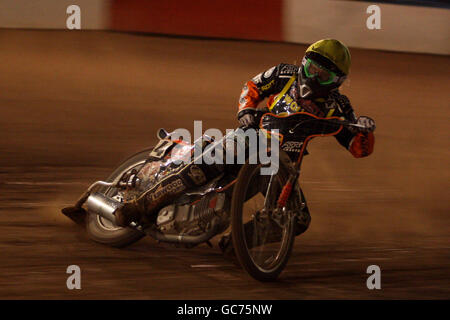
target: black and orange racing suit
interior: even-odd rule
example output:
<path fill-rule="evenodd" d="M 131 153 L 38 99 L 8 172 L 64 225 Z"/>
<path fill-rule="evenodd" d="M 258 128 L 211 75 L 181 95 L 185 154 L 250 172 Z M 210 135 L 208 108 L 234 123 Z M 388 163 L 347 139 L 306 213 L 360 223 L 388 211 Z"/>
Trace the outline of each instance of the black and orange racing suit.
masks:
<path fill-rule="evenodd" d="M 328 97 L 311 100 L 301 98 L 299 94 L 299 89 L 297 83 L 297 79 L 299 67 L 295 65 L 282 63 L 267 70 L 259 74 L 245 84 L 240 97 L 239 104 L 238 119 L 248 113 L 254 113 L 258 107 L 259 103 L 268 97 L 267 106 L 271 113 L 281 115 L 287 112 L 307 112 L 320 117 L 327 117 L 334 116 L 343 117 L 347 120 L 353 122 L 357 121 L 355 114 L 349 100 L 346 96 L 339 93 L 338 89 L 331 91 Z M 373 151 L 374 145 L 374 136 L 372 132 L 368 133 L 362 133 L 343 128 L 340 133 L 335 136 L 338 142 L 343 146 L 350 151 L 353 156 L 357 158 L 369 156 Z"/>

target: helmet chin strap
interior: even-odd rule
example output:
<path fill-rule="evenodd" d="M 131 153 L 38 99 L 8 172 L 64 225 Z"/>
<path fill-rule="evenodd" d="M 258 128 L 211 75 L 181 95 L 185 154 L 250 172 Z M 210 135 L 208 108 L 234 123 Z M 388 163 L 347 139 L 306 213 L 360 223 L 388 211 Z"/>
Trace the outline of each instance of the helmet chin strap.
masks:
<path fill-rule="evenodd" d="M 305 84 L 301 84 L 300 87 L 300 96 L 303 98 L 307 98 L 310 94 L 311 96 L 312 92 L 311 88 L 307 85 Z"/>

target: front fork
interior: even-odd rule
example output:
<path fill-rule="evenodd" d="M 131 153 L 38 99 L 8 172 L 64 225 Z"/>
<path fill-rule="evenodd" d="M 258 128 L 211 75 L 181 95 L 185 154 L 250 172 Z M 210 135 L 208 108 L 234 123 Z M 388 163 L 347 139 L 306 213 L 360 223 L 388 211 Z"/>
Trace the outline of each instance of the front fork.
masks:
<path fill-rule="evenodd" d="M 287 202 L 289 198 L 292 193 L 292 191 L 294 184 L 298 177 L 298 174 L 294 175 L 291 175 L 288 180 L 288 181 L 283 188 L 277 201 L 277 208 L 281 209 L 281 208 L 285 207 Z"/>
<path fill-rule="evenodd" d="M 294 166 L 290 165 L 291 168 L 288 180 L 281 192 L 277 202 L 277 206 L 279 209 L 284 208 L 292 193 L 292 190 L 298 178 L 299 178 L 301 165 L 309 139 L 306 139 L 303 143 L 299 156 Z M 302 201 L 303 203 L 303 198 Z"/>

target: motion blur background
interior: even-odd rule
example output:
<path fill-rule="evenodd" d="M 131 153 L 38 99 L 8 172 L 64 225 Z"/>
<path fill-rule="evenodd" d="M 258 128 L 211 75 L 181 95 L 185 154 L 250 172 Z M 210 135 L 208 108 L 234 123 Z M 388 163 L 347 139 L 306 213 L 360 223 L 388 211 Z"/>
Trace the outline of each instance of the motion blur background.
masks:
<path fill-rule="evenodd" d="M 206 299 L 210 298 L 283 299 L 321 298 L 450 298 L 449 138 L 450 12 L 448 1 L 307 1 L 299 0 L 247 1 L 42 0 L 38 1 L 0 0 L 0 298 L 145 298 Z M 193 120 L 203 120 L 203 128 L 236 128 L 237 101 L 243 84 L 255 75 L 281 62 L 299 62 L 308 44 L 326 37 L 338 38 L 351 47 L 353 63 L 349 80 L 343 85 L 342 92 L 350 97 L 357 114 L 372 116 L 377 122 L 375 153 L 368 158 L 355 159 L 331 138 L 313 140 L 300 178 L 312 215 L 311 228 L 295 242 L 294 253 L 279 283 L 259 284 L 245 276 L 243 271 L 223 257 L 217 248 L 200 247 L 190 250 L 174 248 L 145 239 L 124 250 L 103 247 L 90 241 L 84 233 L 58 212 L 63 206 L 73 203 L 91 182 L 103 178 L 127 156 L 156 142 L 155 129 L 193 128 Z M 82 268 L 82 291 L 69 291 L 66 287 L 66 267 L 74 263 Z M 380 265 L 382 272 L 382 290 L 372 292 L 366 288 L 366 268 L 372 264 Z M 81 8 L 81 31 L 66 29 L 67 7 L 74 4 Z M 381 29 L 367 29 L 368 7 L 375 4 L 381 9 Z"/>

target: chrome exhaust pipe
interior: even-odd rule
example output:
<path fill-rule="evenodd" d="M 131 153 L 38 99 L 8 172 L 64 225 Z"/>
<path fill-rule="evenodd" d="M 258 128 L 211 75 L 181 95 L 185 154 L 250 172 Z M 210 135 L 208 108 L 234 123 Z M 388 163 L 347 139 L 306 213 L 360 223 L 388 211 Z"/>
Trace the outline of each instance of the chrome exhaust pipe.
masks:
<path fill-rule="evenodd" d="M 124 205 L 120 202 L 116 201 L 100 193 L 97 192 L 90 195 L 87 199 L 85 203 L 88 211 L 99 215 L 115 224 L 116 225 L 115 212 Z"/>

